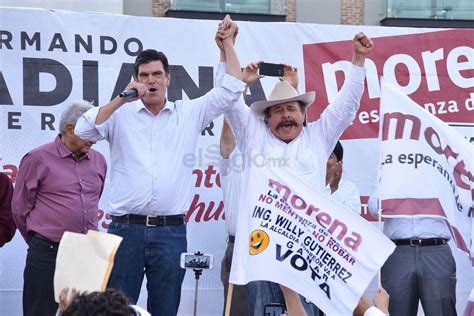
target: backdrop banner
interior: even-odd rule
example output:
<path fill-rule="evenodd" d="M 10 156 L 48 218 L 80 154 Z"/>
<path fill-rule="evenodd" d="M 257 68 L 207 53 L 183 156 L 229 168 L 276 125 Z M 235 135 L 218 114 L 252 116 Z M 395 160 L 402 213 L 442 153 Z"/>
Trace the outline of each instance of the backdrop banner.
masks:
<path fill-rule="evenodd" d="M 167 96 L 170 101 L 200 97 L 212 88 L 219 58 L 219 51 L 214 40 L 218 21 L 142 17 L 95 13 L 84 13 L 38 9 L 0 7 L 0 172 L 7 173 L 14 183 L 20 160 L 25 153 L 38 146 L 53 140 L 57 133 L 61 113 L 66 106 L 77 100 L 85 99 L 101 106 L 122 92 L 132 77 L 134 60 L 141 50 L 152 48 L 162 51 L 167 55 L 170 63 L 171 80 Z M 261 60 L 292 65 L 298 68 L 300 91 L 316 91 L 316 100 L 309 113 L 309 120 L 316 120 L 341 86 L 352 54 L 351 42 L 354 34 L 363 31 L 374 40 L 375 46 L 366 63 L 367 72 L 366 85 L 360 108 L 353 123 L 343 136 L 344 156 L 344 179 L 352 181 L 361 192 L 361 216 L 370 221 L 374 219 L 367 213 L 366 202 L 377 177 L 379 150 L 377 139 L 379 119 L 380 79 L 382 75 L 421 106 L 455 128 L 472 143 L 474 139 L 474 42 L 474 30 L 462 30 L 279 23 L 238 22 L 239 30 L 236 47 L 242 67 L 251 62 Z M 195 153 L 190 153 L 182 163 L 191 165 L 195 191 L 186 216 L 188 221 L 188 251 L 215 254 L 215 269 L 204 271 L 199 283 L 199 313 L 205 315 L 222 315 L 223 291 L 219 272 L 226 245 L 226 239 L 220 177 L 217 166 L 222 118 L 218 118 L 203 130 Z M 26 256 L 27 246 L 18 232 L 13 240 L 0 249 L 0 305 L 5 315 L 21 315 L 22 277 Z M 473 280 L 471 269 L 464 256 L 457 259 L 458 314 L 464 311 Z M 249 87 L 246 103 L 266 99 L 278 78 L 266 77 Z M 193 313 L 194 275 L 188 272 L 184 281 L 179 315 L 189 315 Z M 106 178 L 105 189 L 99 205 L 99 229 L 105 232 L 111 220 L 107 213 L 109 182 Z M 93 146 L 108 158 L 109 151 L 107 142 L 100 142 Z M 138 304 L 146 307 L 146 290 L 144 286 Z M 369 296 L 373 293 L 377 282 L 371 281 Z"/>

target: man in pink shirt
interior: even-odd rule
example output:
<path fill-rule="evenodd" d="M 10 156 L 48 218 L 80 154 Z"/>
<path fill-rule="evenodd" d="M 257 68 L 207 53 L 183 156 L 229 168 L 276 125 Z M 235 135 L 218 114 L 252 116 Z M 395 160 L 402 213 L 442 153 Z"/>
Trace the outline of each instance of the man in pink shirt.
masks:
<path fill-rule="evenodd" d="M 86 102 L 77 102 L 66 109 L 62 114 L 59 128 L 60 134 L 51 142 L 32 150 L 22 158 L 19 169 L 12 203 L 13 217 L 20 232 L 29 246 L 24 273 L 23 300 L 23 315 L 55 315 L 58 307 L 54 297 L 54 278 L 55 264 L 59 243 L 65 231 L 84 233 L 91 229 L 96 231 L 98 219 L 98 202 L 103 189 L 106 172 L 106 161 L 100 153 L 90 148 L 95 142 L 82 140 L 74 134 L 74 128 L 79 117 L 94 106 Z"/>

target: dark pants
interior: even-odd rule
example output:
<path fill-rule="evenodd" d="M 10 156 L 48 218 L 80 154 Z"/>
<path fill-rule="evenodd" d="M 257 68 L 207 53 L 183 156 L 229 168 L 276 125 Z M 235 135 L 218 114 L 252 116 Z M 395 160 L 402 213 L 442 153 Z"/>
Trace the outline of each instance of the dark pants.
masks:
<path fill-rule="evenodd" d="M 59 305 L 55 302 L 54 295 L 54 278 L 55 266 L 59 243 L 54 243 L 37 234 L 34 234 L 29 244 L 29 246 L 24 273 L 23 300 L 23 312 L 24 316 L 36 315 L 41 316 L 55 315 Z"/>
<path fill-rule="evenodd" d="M 247 289 L 245 285 L 240 285 L 234 284 L 233 289 L 231 305 L 230 314 L 232 316 L 248 316 L 247 299 Z M 226 307 L 229 282 L 229 277 L 230 273 L 233 254 L 234 244 L 233 242 L 228 242 L 227 247 L 221 266 L 221 280 L 224 287 L 224 313 Z"/>
<path fill-rule="evenodd" d="M 382 267 L 381 276 L 382 285 L 390 296 L 389 311 L 391 316 L 413 316 L 417 315 L 419 300 L 421 302 L 425 315 L 438 315 L 449 316 L 456 315 L 456 295 L 455 291 L 456 287 L 456 265 L 449 246 L 445 245 L 414 247 L 408 245 L 398 246 Z"/>

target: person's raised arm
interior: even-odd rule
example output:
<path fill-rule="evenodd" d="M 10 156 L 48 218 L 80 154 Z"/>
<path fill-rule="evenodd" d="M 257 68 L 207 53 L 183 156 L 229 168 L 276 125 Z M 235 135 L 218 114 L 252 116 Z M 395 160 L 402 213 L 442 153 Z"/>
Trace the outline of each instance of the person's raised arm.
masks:
<path fill-rule="evenodd" d="M 223 41 L 223 45 L 224 49 L 227 68 L 227 74 L 232 76 L 239 80 L 242 78 L 241 73 L 240 64 L 234 45 L 234 36 L 237 34 L 238 30 L 237 26 L 235 22 L 231 22 L 227 29 L 226 28 L 227 33 L 225 38 Z"/>

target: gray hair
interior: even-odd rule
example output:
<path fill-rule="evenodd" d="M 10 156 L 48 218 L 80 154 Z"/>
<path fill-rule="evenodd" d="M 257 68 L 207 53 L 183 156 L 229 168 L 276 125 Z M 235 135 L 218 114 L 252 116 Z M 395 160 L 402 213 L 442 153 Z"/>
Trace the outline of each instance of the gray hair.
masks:
<path fill-rule="evenodd" d="M 77 101 L 72 104 L 65 109 L 62 113 L 59 128 L 60 133 L 63 134 L 65 131 L 65 126 L 68 124 L 76 125 L 76 124 L 79 119 L 85 112 L 94 107 L 92 103 L 84 100 L 80 100 L 82 101 Z"/>

